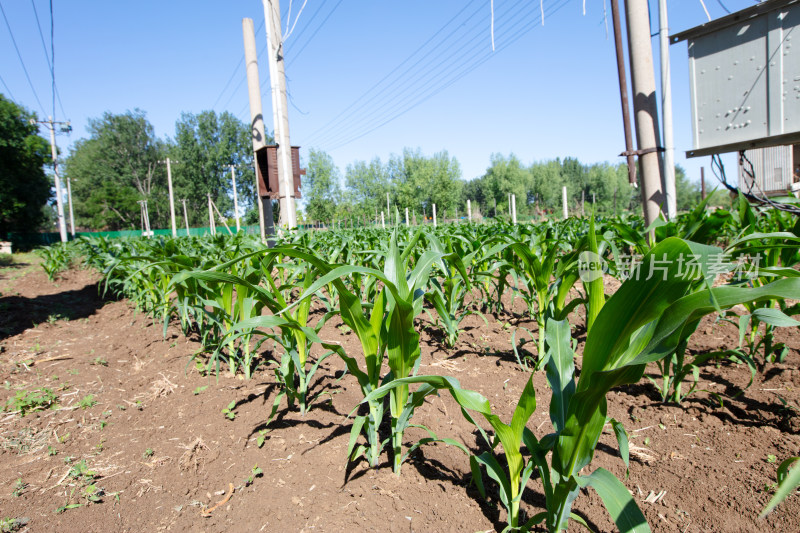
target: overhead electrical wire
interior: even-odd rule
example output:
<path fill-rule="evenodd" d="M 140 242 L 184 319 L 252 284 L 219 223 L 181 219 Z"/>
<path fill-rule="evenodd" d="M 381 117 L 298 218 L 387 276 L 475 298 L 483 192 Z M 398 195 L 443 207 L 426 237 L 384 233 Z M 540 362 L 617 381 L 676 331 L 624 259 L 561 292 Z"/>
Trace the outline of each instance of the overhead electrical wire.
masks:
<path fill-rule="evenodd" d="M 317 144 L 329 149 L 334 149 L 354 141 L 379 128 L 454 84 L 493 56 L 491 49 L 480 39 L 475 38 L 475 32 L 485 31 L 485 22 L 479 20 L 477 25 L 470 26 L 445 47 L 446 42 L 454 35 L 452 31 L 436 44 L 437 50 L 428 52 L 420 59 L 397 75 L 398 82 L 388 84 L 366 101 L 367 95 L 416 55 L 417 51 L 358 99 L 345 112 L 360 103 L 359 113 L 354 120 L 337 121 L 344 113 L 338 115 L 324 126 L 313 133 L 305 144 Z M 528 2 L 517 2 L 503 13 L 495 16 L 496 33 L 501 37 L 497 51 L 508 47 L 536 26 L 542 20 Z M 565 6 L 569 0 L 548 5 L 546 15 L 550 16 Z M 374 105 L 368 105 L 379 95 L 384 93 L 389 85 L 392 89 Z M 463 29 L 472 16 L 463 21 L 459 21 L 458 30 Z M 472 42 L 472 46 L 461 46 L 465 40 Z M 452 18 L 436 35 L 453 22 Z M 502 40 L 503 35 L 510 35 L 511 39 Z M 455 47 L 457 51 L 444 56 Z M 485 47 L 486 51 L 481 54 L 480 47 Z M 341 131 L 348 132 L 343 135 L 335 135 Z"/>
<path fill-rule="evenodd" d="M 0 9 L 13 44 L 23 70 L 26 78 L 37 102 L 44 115 L 48 115 L 45 109 L 41 102 L 29 75 L 23 59 L 13 34 L 12 30 L 1 1 L 0 2 Z"/>
<path fill-rule="evenodd" d="M 294 47 L 290 44 L 287 48 L 286 55 L 292 59 L 287 61 L 286 68 L 291 65 L 293 60 L 297 58 L 313 39 L 318 35 L 319 31 L 326 23 L 344 0 L 339 0 L 335 6 L 329 11 L 325 17 L 301 46 L 297 53 L 293 53 Z M 322 11 L 323 1 L 304 25 L 300 28 L 299 32 L 295 37 L 292 44 L 297 44 L 301 42 L 301 38 L 317 17 Z M 237 115 L 242 121 L 246 115 L 249 105 L 246 101 L 241 108 Z M 269 82 L 269 76 L 264 76 L 260 86 L 262 92 Z M 263 58 L 263 54 L 266 49 L 266 45 L 259 53 L 259 62 Z M 240 87 L 246 78 L 243 78 L 240 82 Z M 300 111 L 294 103 L 292 102 L 293 106 Z M 288 98 L 292 99 L 290 93 Z"/>
<path fill-rule="evenodd" d="M 8 95 L 12 101 L 16 101 L 16 99 L 13 95 L 10 89 L 2 77 L 2 75 L 0 75 L 0 83 L 5 87 L 5 91 Z"/>

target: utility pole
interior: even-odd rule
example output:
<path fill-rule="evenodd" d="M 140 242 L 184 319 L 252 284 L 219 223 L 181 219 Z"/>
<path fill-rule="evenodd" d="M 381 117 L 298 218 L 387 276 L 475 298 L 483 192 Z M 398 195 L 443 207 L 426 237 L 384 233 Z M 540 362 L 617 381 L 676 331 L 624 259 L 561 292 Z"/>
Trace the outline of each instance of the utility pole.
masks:
<path fill-rule="evenodd" d="M 58 224 L 61 242 L 67 242 L 67 235 L 63 201 L 63 195 L 58 171 L 57 156 L 57 148 L 55 136 L 55 123 L 51 115 L 48 121 L 41 123 L 48 124 L 50 130 L 51 148 L 51 152 L 53 163 L 55 185 L 56 189 L 57 213 Z"/>
<path fill-rule="evenodd" d="M 183 211 L 186 229 L 187 235 L 187 237 L 190 236 L 190 230 L 186 205 L 187 199 L 182 199 L 180 200 L 182 203 L 183 207 Z"/>
<path fill-rule="evenodd" d="M 706 196 L 705 178 L 704 173 L 704 167 L 701 167 L 700 171 L 701 177 L 701 200 L 705 200 Z"/>
<path fill-rule="evenodd" d="M 390 207 L 390 203 L 389 192 L 387 192 L 386 195 L 387 206 L 386 213 L 388 217 L 389 215 L 390 221 L 390 226 L 391 224 Z"/>
<path fill-rule="evenodd" d="M 433 224 L 435 228 L 437 225 L 437 218 L 436 203 L 432 204 Z"/>
<path fill-rule="evenodd" d="M 568 216 L 568 211 L 567 194 L 567 190 L 566 186 L 562 186 L 562 209 L 563 219 L 567 220 Z"/>
<path fill-rule="evenodd" d="M 661 187 L 661 169 L 659 153 L 658 122 L 656 104 L 654 71 L 652 53 L 648 7 L 647 0 L 627 0 L 625 4 L 629 44 L 628 48 L 629 52 L 633 94 L 638 95 L 634 100 L 635 121 L 639 161 L 642 171 L 642 176 L 640 181 L 641 197 L 646 227 L 650 226 L 658 217 L 664 199 Z"/>
<path fill-rule="evenodd" d="M 468 220 L 470 222 L 472 221 L 471 204 L 471 202 L 469 198 L 467 201 Z"/>
<path fill-rule="evenodd" d="M 281 226 L 292 229 L 297 226 L 295 207 L 293 175 L 292 169 L 285 75 L 279 0 L 262 0 L 265 13 L 269 65 L 276 137 L 278 148 L 278 164 L 280 188 L 281 216 Z"/>
<path fill-rule="evenodd" d="M 409 225 L 409 220 L 408 211 L 408 207 L 406 207 L 405 210 L 405 221 L 407 228 Z"/>
<path fill-rule="evenodd" d="M 74 238 L 76 233 L 75 228 L 73 205 L 71 190 L 71 180 L 68 176 L 67 181 L 67 187 L 69 207 L 70 223 L 70 228 L 72 237 Z"/>
<path fill-rule="evenodd" d="M 668 220 L 673 220 L 677 214 L 677 206 L 675 176 L 672 105 L 669 45 L 669 36 L 667 7 L 666 0 L 659 0 L 659 35 L 662 111 L 664 150 L 663 164 L 662 185 L 666 200 L 665 204 Z"/>
<path fill-rule="evenodd" d="M 236 222 L 237 234 L 240 230 L 240 221 L 238 205 L 238 197 L 237 193 L 236 184 L 234 165 L 231 165 L 231 171 L 233 194 L 234 206 L 234 210 Z"/>
<path fill-rule="evenodd" d="M 175 211 L 172 180 L 171 171 L 171 163 L 169 158 L 166 159 L 167 171 L 168 185 L 169 201 L 171 221 L 171 229 L 173 238 L 177 238 L 177 233 Z M 187 237 L 188 235 L 188 229 L 187 230 Z M 185 202 L 184 204 L 184 210 L 185 208 Z"/>
<path fill-rule="evenodd" d="M 258 69 L 257 56 L 253 23 L 252 19 L 244 18 L 242 24 L 249 97 L 251 120 L 251 131 L 254 155 L 254 165 L 258 166 L 256 152 L 266 145 L 265 127 L 264 126 Z M 256 184 L 255 201 L 258 207 L 261 242 L 266 242 L 266 235 L 274 233 L 272 205 L 272 198 L 260 198 L 258 191 L 258 169 L 256 168 L 255 176 Z"/>
<path fill-rule="evenodd" d="M 207 192 L 208 203 L 209 219 L 209 223 L 210 231 L 212 235 L 216 235 L 215 223 L 214 220 L 212 203 L 211 194 Z"/>
<path fill-rule="evenodd" d="M 511 207 L 512 221 L 513 225 L 517 225 L 516 200 L 515 202 L 516 199 L 515 194 L 511 194 Z"/>
<path fill-rule="evenodd" d="M 627 82 L 623 48 L 622 41 L 622 33 L 618 0 L 610 0 L 612 15 L 612 20 L 615 42 L 615 47 L 622 112 L 625 143 L 626 149 L 624 153 L 627 161 L 629 180 L 629 184 L 634 187 L 637 187 L 636 170 L 636 165 L 633 148 L 633 143 L 630 118 Z"/>

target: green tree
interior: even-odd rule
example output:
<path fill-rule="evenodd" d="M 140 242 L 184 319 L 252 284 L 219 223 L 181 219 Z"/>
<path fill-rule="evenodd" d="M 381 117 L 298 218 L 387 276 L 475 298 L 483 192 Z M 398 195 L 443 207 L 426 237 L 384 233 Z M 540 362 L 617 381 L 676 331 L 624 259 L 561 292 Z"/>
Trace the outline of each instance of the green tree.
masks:
<path fill-rule="evenodd" d="M 451 158 L 446 150 L 436 153 L 431 157 L 426 157 L 419 149 L 415 151 L 405 148 L 402 157 L 395 156 L 391 158 L 387 171 L 391 178 L 394 200 L 398 208 L 402 210 L 406 207 L 415 212 L 423 211 L 428 216 L 432 216 L 432 204 L 436 204 L 439 218 L 443 218 L 445 211 L 451 216 L 458 210 L 463 213 L 466 208 L 461 206 L 461 196 L 463 184 L 460 166 L 456 158 Z"/>
<path fill-rule="evenodd" d="M 182 113 L 176 124 L 176 135 L 169 154 L 175 161 L 172 167 L 173 185 L 176 199 L 186 199 L 190 225 L 208 225 L 208 207 L 208 193 L 223 216 L 233 216 L 231 165 L 235 165 L 238 198 L 241 209 L 248 210 L 255 206 L 255 185 L 252 165 L 253 157 L 251 130 L 248 125 L 226 111 L 218 115 L 213 111 L 204 111 L 198 114 Z"/>
<path fill-rule="evenodd" d="M 675 165 L 675 175 L 676 197 L 678 211 L 685 211 L 693 209 L 701 200 L 701 189 L 698 183 L 689 180 L 684 169 L 679 165 Z"/>
<path fill-rule="evenodd" d="M 368 220 L 372 220 L 381 211 L 385 210 L 386 193 L 390 191 L 390 185 L 388 169 L 383 166 L 379 158 L 375 158 L 369 163 L 362 161 L 357 161 L 347 166 L 345 173 L 345 181 L 346 185 L 345 200 L 351 207 L 352 213 L 357 217 L 365 216 Z"/>
<path fill-rule="evenodd" d="M 10 231 L 30 231 L 38 227 L 45 217 L 43 209 L 51 194 L 50 182 L 43 168 L 46 162 L 51 161 L 49 144 L 37 134 L 38 126 L 29 122 L 37 117 L 0 94 L 0 236 L 5 238 Z"/>
<path fill-rule="evenodd" d="M 136 109 L 122 114 L 113 114 L 107 111 L 100 119 L 89 119 L 88 131 L 91 137 L 77 141 L 71 150 L 65 166 L 65 175 L 71 178 L 76 225 L 96 229 L 114 230 L 139 228 L 141 221 L 138 201 L 147 200 L 151 227 L 165 227 L 169 219 L 165 164 L 160 163 L 166 155 L 164 143 L 155 136 L 154 130 L 142 110 Z"/>
<path fill-rule="evenodd" d="M 340 177 L 339 169 L 335 165 L 330 155 L 322 151 L 310 149 L 307 172 L 302 189 L 305 206 L 305 217 L 308 222 L 319 221 L 328 222 L 333 220 L 337 214 L 337 209 L 341 207 L 341 191 L 339 183 Z"/>
<path fill-rule="evenodd" d="M 529 194 L 532 190 L 533 181 L 531 171 L 525 168 L 514 154 L 510 154 L 507 158 L 495 152 L 490 159 L 491 164 L 480 179 L 483 200 L 486 204 L 481 204 L 481 210 L 486 214 L 494 214 L 495 201 L 498 213 L 508 213 L 508 194 L 515 194 L 518 214 L 526 214 L 529 200 Z"/>

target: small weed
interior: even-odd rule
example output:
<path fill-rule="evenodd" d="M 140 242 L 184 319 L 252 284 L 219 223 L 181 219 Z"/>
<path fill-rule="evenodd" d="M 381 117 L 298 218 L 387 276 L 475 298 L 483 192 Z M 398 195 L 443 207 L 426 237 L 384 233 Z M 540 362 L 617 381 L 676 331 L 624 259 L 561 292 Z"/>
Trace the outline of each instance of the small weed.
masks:
<path fill-rule="evenodd" d="M 644 440 L 644 445 L 648 447 L 651 441 L 650 437 L 646 437 Z"/>
<path fill-rule="evenodd" d="M 15 483 L 15 487 L 13 493 L 12 491 L 11 496 L 15 498 L 19 497 L 28 486 L 28 483 L 23 482 L 21 478 L 18 478 Z"/>
<path fill-rule="evenodd" d="M 0 533 L 11 533 L 20 529 L 24 527 L 29 522 L 29 518 L 22 518 L 18 519 L 12 518 L 2 518 L 0 521 Z"/>
<path fill-rule="evenodd" d="M 56 323 L 57 321 L 62 320 L 67 320 L 67 318 L 63 315 L 59 313 L 54 313 L 56 314 L 52 314 L 47 317 L 47 322 L 52 325 Z"/>
<path fill-rule="evenodd" d="M 771 454 L 767 455 L 767 462 L 770 463 L 774 463 L 777 461 L 777 457 L 774 455 Z"/>
<path fill-rule="evenodd" d="M 236 415 L 235 410 L 234 412 L 236 405 L 236 400 L 234 400 L 229 403 L 227 407 L 222 410 L 222 414 L 224 414 L 228 419 L 233 420 L 235 419 Z"/>
<path fill-rule="evenodd" d="M 143 454 L 143 458 L 148 459 L 146 458 L 151 458 L 154 454 L 154 450 L 151 448 L 147 448 Z"/>
<path fill-rule="evenodd" d="M 108 365 L 108 361 L 99 356 L 93 360 L 90 364 L 99 366 L 103 366 L 107 367 Z"/>
<path fill-rule="evenodd" d="M 70 433 L 68 432 L 59 437 L 58 440 L 60 443 L 64 443 L 65 442 L 69 439 L 70 435 Z"/>
<path fill-rule="evenodd" d="M 78 375 L 79 373 L 80 372 L 76 369 L 68 369 L 68 373 L 72 375 Z"/>
<path fill-rule="evenodd" d="M 260 448 L 264 445 L 268 431 L 269 430 L 263 429 L 259 431 L 259 435 L 257 438 L 257 444 L 258 448 Z"/>
<path fill-rule="evenodd" d="M 257 464 L 252 467 L 250 476 L 248 478 L 245 483 L 245 487 L 250 485 L 254 482 L 255 478 L 259 477 L 263 475 L 263 471 Z"/>
<path fill-rule="evenodd" d="M 68 456 L 64 458 L 64 463 L 67 465 L 71 464 L 74 459 L 74 457 L 70 456 Z"/>
<path fill-rule="evenodd" d="M 101 430 L 105 428 L 108 423 L 108 422 L 103 420 L 99 422 L 99 429 Z"/>
<path fill-rule="evenodd" d="M 199 395 L 201 392 L 205 391 L 208 387 L 208 385 L 204 385 L 206 386 L 201 386 L 196 388 L 193 392 L 194 395 Z"/>
<path fill-rule="evenodd" d="M 123 411 L 127 410 L 126 409 L 126 406 L 121 404 L 119 404 L 116 406 L 118 410 Z"/>
<path fill-rule="evenodd" d="M 16 392 L 16 395 L 7 401 L 5 409 L 9 411 L 19 411 L 21 417 L 23 417 L 29 412 L 42 409 L 50 408 L 55 406 L 56 397 L 52 390 L 43 387 L 33 391 L 27 391 L 21 390 Z"/>
<path fill-rule="evenodd" d="M 54 456 L 58 454 L 58 451 L 54 448 L 52 446 L 48 446 L 48 455 L 50 456 Z"/>
<path fill-rule="evenodd" d="M 97 404 L 97 402 L 92 394 L 88 394 L 79 401 L 79 407 L 83 409 L 87 409 L 92 407 Z"/>

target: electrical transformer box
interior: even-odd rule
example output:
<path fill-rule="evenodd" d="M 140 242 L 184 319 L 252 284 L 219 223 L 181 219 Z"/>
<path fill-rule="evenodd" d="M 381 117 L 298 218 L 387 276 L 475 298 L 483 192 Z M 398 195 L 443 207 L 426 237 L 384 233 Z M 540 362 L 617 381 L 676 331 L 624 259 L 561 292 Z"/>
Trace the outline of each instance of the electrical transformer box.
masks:
<path fill-rule="evenodd" d="M 693 149 L 687 152 L 687 157 L 692 157 L 800 142 L 800 0 L 770 0 L 670 37 L 673 44 L 686 39 L 688 45 L 693 141 Z"/>

